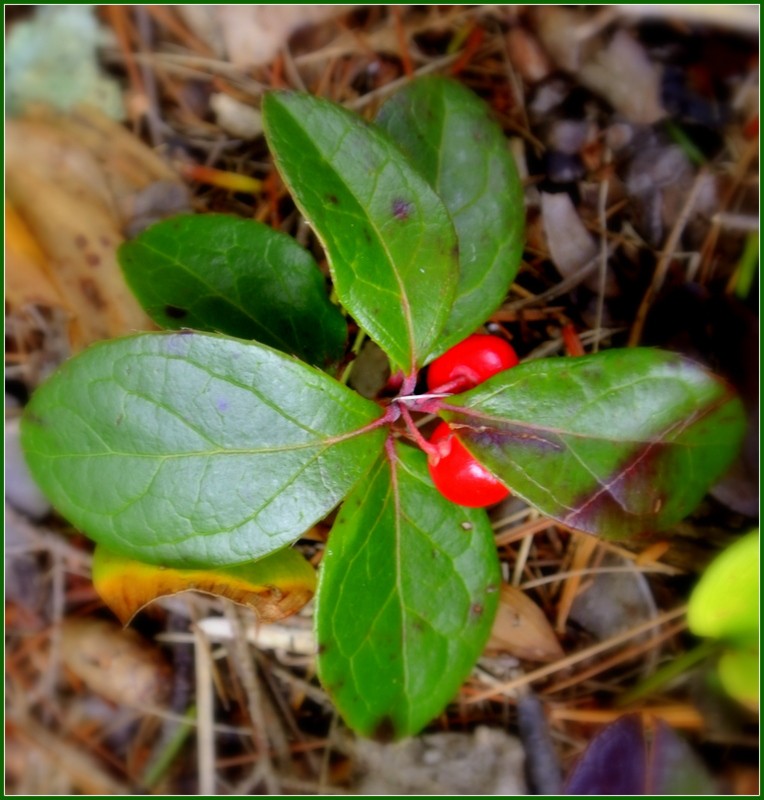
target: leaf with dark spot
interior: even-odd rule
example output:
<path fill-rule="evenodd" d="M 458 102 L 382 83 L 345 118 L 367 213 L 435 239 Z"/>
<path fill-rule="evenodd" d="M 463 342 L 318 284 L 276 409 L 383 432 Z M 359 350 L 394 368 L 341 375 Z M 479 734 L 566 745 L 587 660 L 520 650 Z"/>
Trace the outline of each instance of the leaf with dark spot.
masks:
<path fill-rule="evenodd" d="M 670 353 L 645 349 L 616 350 L 586 357 L 527 362 L 496 376 L 467 393 L 450 399 L 441 411 L 469 451 L 521 497 L 545 513 L 571 527 L 616 539 L 668 528 L 693 511 L 711 485 L 722 476 L 737 454 L 746 425 L 741 404 L 726 384 L 695 363 Z"/>
<path fill-rule="evenodd" d="M 156 224 L 119 248 L 118 256 L 126 280 L 148 314 L 162 327 L 176 329 L 182 326 L 204 331 L 220 332 L 243 339 L 255 340 L 301 358 L 322 368 L 337 362 L 343 353 L 348 328 L 339 309 L 329 301 L 324 278 L 312 256 L 293 239 L 261 223 L 220 214 L 182 215 Z"/>
<path fill-rule="evenodd" d="M 501 303 L 518 270 L 522 250 L 525 212 L 522 186 L 501 128 L 490 116 L 483 101 L 459 83 L 444 78 L 432 76 L 413 80 L 388 100 L 379 111 L 376 121 L 393 139 L 443 200 L 453 220 L 458 236 L 458 249 L 453 253 L 460 258 L 460 272 L 456 298 L 443 331 L 431 353 L 432 357 L 443 352 L 475 330 Z"/>
<path fill-rule="evenodd" d="M 458 278 L 458 263 L 452 252 L 457 236 L 443 201 L 395 145 L 377 129 L 349 111 L 320 98 L 293 92 L 270 92 L 263 100 L 263 118 L 266 137 L 278 170 L 325 249 L 338 298 L 364 331 L 388 354 L 395 368 L 410 372 L 423 365 L 428 354 L 439 344 L 442 328 L 451 307 Z M 335 196 L 339 203 L 326 202 L 326 196 Z"/>
<path fill-rule="evenodd" d="M 376 736 L 381 720 L 390 720 L 385 727 L 397 738 L 416 734 L 452 700 L 488 640 L 499 597 L 485 587 L 497 586 L 501 577 L 491 528 L 484 510 L 460 507 L 441 497 L 430 481 L 424 453 L 405 445 L 398 445 L 394 462 L 382 457 L 342 507 L 330 535 L 321 569 L 317 599 L 317 639 L 332 646 L 318 657 L 318 675 L 348 724 L 361 735 Z M 466 536 L 461 524 L 471 525 L 471 534 Z M 363 499 L 359 507 L 352 502 L 355 497 Z"/>

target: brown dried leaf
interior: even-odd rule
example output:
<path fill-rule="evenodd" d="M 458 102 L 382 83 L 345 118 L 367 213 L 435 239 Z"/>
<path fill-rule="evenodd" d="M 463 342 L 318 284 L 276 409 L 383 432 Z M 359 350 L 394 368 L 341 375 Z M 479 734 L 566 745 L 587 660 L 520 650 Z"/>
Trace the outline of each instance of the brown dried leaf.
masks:
<path fill-rule="evenodd" d="M 528 84 L 535 84 L 545 79 L 552 72 L 552 65 L 535 37 L 523 28 L 518 26 L 513 28 L 508 32 L 506 37 L 508 54 L 511 62 Z"/>
<path fill-rule="evenodd" d="M 160 650 L 131 629 L 123 629 L 115 623 L 91 618 L 71 618 L 64 621 L 61 631 L 61 654 L 65 665 L 81 679 L 90 689 L 117 704 L 131 706 L 153 706 L 161 704 L 166 698 L 170 669 Z"/>
<path fill-rule="evenodd" d="M 269 63 L 286 43 L 292 34 L 300 28 L 326 20 L 349 11 L 353 6 L 329 6 L 325 5 L 301 6 L 224 5 L 220 6 L 177 6 L 177 10 L 193 31 L 220 55 L 225 55 L 234 66 L 245 69 Z"/>
<path fill-rule="evenodd" d="M 633 123 L 650 125 L 666 115 L 661 102 L 661 76 L 656 64 L 652 63 L 640 43 L 624 30 L 618 30 L 607 43 L 598 36 L 600 26 L 592 23 L 588 12 L 578 9 L 546 6 L 535 9 L 534 16 L 539 37 L 551 58 L 558 66 L 576 76 L 579 82 L 608 101 L 616 111 Z"/>
<path fill-rule="evenodd" d="M 655 123 L 666 115 L 661 102 L 661 76 L 657 66 L 650 61 L 643 47 L 625 31 L 619 29 L 608 44 L 593 58 L 582 65 L 578 77 L 582 84 L 603 97 L 630 122 L 648 125 Z"/>
<path fill-rule="evenodd" d="M 115 218 L 107 209 L 84 198 L 73 197 L 54 182 L 42 180 L 31 170 L 17 164 L 7 172 L 7 189 L 12 200 L 47 257 L 48 275 L 64 299 L 65 304 L 74 315 L 71 346 L 75 351 L 97 340 L 118 336 L 133 330 L 150 330 L 153 325 L 132 295 L 124 282 L 116 258 L 116 250 L 122 239 Z"/>
<path fill-rule="evenodd" d="M 491 636 L 486 647 L 486 651 L 500 651 L 528 661 L 552 662 L 563 657 L 564 653 L 554 632 L 551 625 L 541 609 L 521 590 L 508 584 L 502 584 L 500 592 L 500 603 Z"/>
<path fill-rule="evenodd" d="M 8 120 L 6 144 L 6 188 L 16 218 L 11 223 L 12 234 L 6 248 L 12 253 L 8 273 L 10 307 L 21 308 L 32 302 L 64 309 L 72 318 L 70 332 L 72 349 L 76 351 L 94 341 L 154 327 L 127 288 L 116 260 L 116 251 L 139 208 L 142 218 L 148 216 L 143 199 L 154 186 L 167 186 L 176 197 L 186 196 L 184 184 L 153 152 L 121 126 L 92 110 L 82 108 L 67 116 L 40 107 L 21 119 Z M 179 211 L 184 202 L 175 202 L 172 211 Z"/>
<path fill-rule="evenodd" d="M 541 207 L 543 227 L 548 249 L 556 268 L 563 278 L 571 278 L 588 265 L 598 256 L 600 248 L 583 223 L 568 193 L 541 193 Z M 583 284 L 594 293 L 599 291 L 599 274 L 596 270 L 583 280 Z M 607 271 L 604 292 L 607 297 L 617 294 L 617 285 L 612 273 Z"/>

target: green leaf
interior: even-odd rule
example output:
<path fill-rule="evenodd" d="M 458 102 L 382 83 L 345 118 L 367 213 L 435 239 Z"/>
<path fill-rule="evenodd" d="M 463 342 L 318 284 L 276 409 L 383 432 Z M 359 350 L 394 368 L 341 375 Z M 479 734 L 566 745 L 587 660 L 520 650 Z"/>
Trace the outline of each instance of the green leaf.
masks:
<path fill-rule="evenodd" d="M 669 527 L 694 510 L 709 487 L 727 470 L 738 451 L 746 424 L 741 404 L 726 385 L 693 362 L 671 353 L 642 349 L 611 351 L 590 356 L 527 362 L 498 375 L 468 393 L 449 399 L 441 414 L 454 425 L 466 448 L 521 497 L 545 513 L 571 527 L 612 538 L 622 538 Z"/>
<path fill-rule="evenodd" d="M 424 454 L 409 447 L 399 445 L 395 462 L 382 457 L 343 505 L 329 539 L 319 578 L 316 614 L 319 677 L 348 724 L 359 733 L 391 740 L 417 733 L 452 700 L 484 648 L 497 609 L 500 575 L 492 531 L 484 511 L 459 507 L 445 500 L 430 483 Z"/>
<path fill-rule="evenodd" d="M 725 691 L 739 702 L 758 713 L 760 668 L 759 663 L 759 646 L 755 643 L 750 646 L 727 650 L 723 653 L 718 664 L 718 672 L 720 681 Z"/>
<path fill-rule="evenodd" d="M 745 535 L 728 547 L 709 564 L 690 596 L 688 611 L 688 626 L 695 635 L 723 639 L 729 641 L 757 641 L 759 628 L 759 531 L 755 530 Z"/>
<path fill-rule="evenodd" d="M 58 510 L 89 536 L 116 553 L 149 563 L 185 568 L 236 564 L 259 558 L 290 543 L 335 506 L 367 470 L 381 450 L 384 432 L 362 430 L 380 416 L 380 409 L 317 370 L 269 348 L 216 335 L 187 332 L 146 334 L 98 344 L 65 364 L 32 398 L 22 422 L 22 442 L 33 476 Z"/>
<path fill-rule="evenodd" d="M 194 590 L 224 597 L 253 609 L 260 623 L 274 622 L 296 613 L 312 598 L 315 590 L 315 570 L 295 549 L 285 548 L 261 559 L 234 566 L 209 569 L 176 569 L 147 564 L 111 552 L 99 544 L 95 550 L 93 561 L 93 582 L 98 594 L 125 626 L 136 613 L 158 598 L 190 590 Z"/>
<path fill-rule="evenodd" d="M 119 259 L 127 282 L 151 318 L 162 327 L 172 329 L 186 328 L 220 332 L 243 339 L 253 339 L 299 357 L 319 367 L 341 359 L 348 329 L 341 313 L 328 299 L 323 276 L 311 255 L 291 238 L 257 222 L 220 214 L 179 216 L 156 224 L 119 249 Z"/>
<path fill-rule="evenodd" d="M 355 115 L 330 102 L 303 94 L 279 92 L 266 95 L 263 104 L 265 134 L 278 168 L 302 213 L 314 228 L 325 249 L 339 300 L 369 335 L 388 355 L 396 366 L 411 373 L 435 347 L 453 300 L 458 276 L 456 232 L 442 201 L 387 137 Z"/>
<path fill-rule="evenodd" d="M 505 137 L 484 102 L 459 83 L 437 76 L 429 76 L 412 81 L 381 107 L 376 121 L 394 140 L 444 201 L 457 229 L 460 257 L 460 276 L 454 305 L 431 357 L 441 354 L 473 332 L 502 302 L 519 268 L 523 245 L 525 215 L 523 189 Z"/>

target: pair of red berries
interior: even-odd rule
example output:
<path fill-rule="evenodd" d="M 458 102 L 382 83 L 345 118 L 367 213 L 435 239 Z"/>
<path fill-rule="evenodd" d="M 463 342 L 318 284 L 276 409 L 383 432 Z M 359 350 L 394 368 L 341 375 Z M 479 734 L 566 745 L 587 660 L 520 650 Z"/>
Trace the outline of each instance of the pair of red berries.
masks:
<path fill-rule="evenodd" d="M 484 507 L 501 501 L 509 495 L 509 490 L 488 470 L 469 453 L 446 422 L 442 422 L 435 430 L 429 440 L 436 450 L 428 456 L 429 471 L 435 485 L 442 495 L 456 504 L 471 507 Z M 477 334 L 468 337 L 431 363 L 428 373 L 428 386 L 431 391 L 461 391 L 472 388 L 498 373 L 517 365 L 519 361 L 513 348 L 503 339 L 490 335 Z"/>

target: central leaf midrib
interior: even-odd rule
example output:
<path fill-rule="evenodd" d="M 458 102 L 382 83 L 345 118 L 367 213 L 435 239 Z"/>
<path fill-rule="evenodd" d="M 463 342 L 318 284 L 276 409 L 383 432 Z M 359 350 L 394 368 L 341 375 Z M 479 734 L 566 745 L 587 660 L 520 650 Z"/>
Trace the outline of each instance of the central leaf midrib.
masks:
<path fill-rule="evenodd" d="M 472 408 L 464 406 L 453 406 L 443 403 L 442 408 L 453 413 L 480 420 L 497 423 L 497 429 L 501 430 L 501 424 L 514 426 L 532 432 L 540 432 L 552 434 L 562 439 L 569 438 L 574 438 L 612 443 L 629 444 L 637 446 L 652 446 L 662 444 L 669 444 L 673 446 L 690 448 L 711 446 L 706 442 L 695 444 L 666 438 L 640 439 L 617 438 L 613 435 L 607 435 L 563 429 L 491 414 Z M 681 427 L 679 433 L 684 432 L 688 426 L 698 421 L 708 414 L 719 409 L 729 399 L 723 396 L 718 401 L 711 403 L 706 407 L 698 410 L 684 421 L 685 425 Z M 657 436 L 664 436 L 675 427 L 677 423 L 673 423 L 661 432 Z"/>
<path fill-rule="evenodd" d="M 400 613 L 403 684 L 405 688 L 405 696 L 409 696 L 410 686 L 409 661 L 407 627 L 405 623 L 405 598 L 401 580 L 402 576 L 402 532 L 401 523 L 403 516 L 397 470 L 399 456 L 393 447 L 392 457 L 387 457 L 390 469 L 390 487 L 393 499 L 395 519 L 394 546 L 396 573 L 396 589 L 399 600 Z M 407 703 L 407 715 L 410 724 L 410 707 Z"/>
<path fill-rule="evenodd" d="M 342 185 L 361 212 L 361 218 L 368 222 L 383 250 L 391 271 L 399 287 L 404 321 L 408 334 L 409 366 L 412 370 L 416 366 L 417 357 L 410 300 L 401 276 L 384 238 L 381 233 L 373 217 L 368 214 L 356 194 L 347 182 L 340 178 Z M 292 121 L 303 135 L 304 140 L 320 160 L 339 178 L 340 174 L 329 159 L 307 135 L 292 111 L 282 104 L 282 108 L 289 115 Z M 307 213 L 301 200 L 296 196 L 295 198 L 303 214 L 307 219 L 311 219 L 311 215 Z M 325 248 L 328 256 L 330 248 Z M 320 232 L 316 231 L 322 239 Z M 356 275 L 356 269 L 352 270 Z"/>

